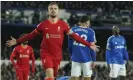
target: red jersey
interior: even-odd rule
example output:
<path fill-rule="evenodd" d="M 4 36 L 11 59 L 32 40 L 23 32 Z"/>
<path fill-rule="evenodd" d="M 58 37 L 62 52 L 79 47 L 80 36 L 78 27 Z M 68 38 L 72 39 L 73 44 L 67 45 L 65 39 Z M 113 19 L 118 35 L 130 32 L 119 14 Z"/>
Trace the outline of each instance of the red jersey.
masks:
<path fill-rule="evenodd" d="M 70 32 L 68 31 L 70 30 L 68 25 L 63 21 L 62 20 L 58 20 L 58 22 L 54 24 L 53 24 L 48 20 L 44 20 L 46 21 L 41 22 L 36 29 L 36 31 L 42 34 L 43 35 L 43 39 L 41 45 L 41 49 L 44 51 L 42 52 L 46 54 L 43 55 L 48 55 L 53 56 L 53 58 L 60 60 L 62 59 L 62 45 L 64 37 L 64 33 Z"/>
<path fill-rule="evenodd" d="M 27 68 L 25 69 L 29 69 L 30 65 L 29 64 L 31 58 L 32 60 L 32 68 L 34 65 L 35 60 L 33 51 L 32 47 L 31 47 L 27 45 L 27 46 L 28 47 L 24 48 L 20 45 L 19 45 L 15 47 L 10 57 L 10 59 L 13 64 L 13 65 L 17 64 L 19 68 L 23 69 Z M 17 61 L 15 64 L 14 60 L 14 58 L 15 56 Z"/>
<path fill-rule="evenodd" d="M 72 30 L 70 30 L 69 26 L 63 21 L 62 20 L 58 20 L 57 23 L 52 24 L 49 20 L 44 20 L 46 21 L 41 22 L 34 31 L 33 31 L 25 36 L 18 39 L 17 38 L 17 43 L 19 43 L 30 40 L 37 36 L 37 35 L 41 34 L 43 35 L 43 39 L 41 45 L 41 53 L 45 53 L 41 55 L 45 55 L 43 56 L 48 55 L 55 59 L 60 60 L 62 59 L 62 45 L 64 37 L 64 33 L 67 33 L 68 34 L 74 39 L 78 42 L 82 42 L 81 43 L 88 46 L 89 48 L 90 44 L 90 43 L 86 41 L 79 36 L 75 34 Z"/>

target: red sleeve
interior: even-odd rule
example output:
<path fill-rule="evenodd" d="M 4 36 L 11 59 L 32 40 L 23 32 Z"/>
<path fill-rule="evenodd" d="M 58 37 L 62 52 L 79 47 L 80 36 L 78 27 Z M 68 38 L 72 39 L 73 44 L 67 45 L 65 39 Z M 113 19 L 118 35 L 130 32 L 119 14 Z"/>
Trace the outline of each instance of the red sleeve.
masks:
<path fill-rule="evenodd" d="M 26 35 L 18 39 L 17 38 L 17 43 L 21 43 L 26 41 L 31 40 L 41 33 L 42 33 L 42 30 L 43 22 L 39 24 L 36 29 L 31 32 L 32 33 L 29 33 Z"/>
<path fill-rule="evenodd" d="M 71 37 L 78 42 L 79 42 L 89 47 L 90 47 L 91 43 L 90 45 L 90 42 L 88 42 L 83 39 L 79 36 L 75 34 L 65 22 L 64 21 L 63 26 L 65 27 L 65 31 L 69 36 L 70 34 L 70 38 Z"/>
<path fill-rule="evenodd" d="M 62 22 L 63 26 L 65 30 L 64 30 L 66 34 L 69 34 L 70 30 L 70 28 L 68 24 L 64 22 Z"/>
<path fill-rule="evenodd" d="M 14 49 L 10 56 L 10 60 L 15 67 L 16 63 L 15 64 L 14 59 L 17 55 L 17 51 L 15 47 Z"/>
<path fill-rule="evenodd" d="M 91 46 L 91 43 L 86 41 L 82 38 L 73 32 L 74 33 L 70 34 L 70 38 L 71 37 L 78 42 L 79 42 L 89 47 Z"/>
<path fill-rule="evenodd" d="M 32 71 L 34 74 L 35 70 L 35 61 L 34 52 L 32 48 L 30 49 L 32 49 L 31 52 L 30 56 L 32 61 Z"/>

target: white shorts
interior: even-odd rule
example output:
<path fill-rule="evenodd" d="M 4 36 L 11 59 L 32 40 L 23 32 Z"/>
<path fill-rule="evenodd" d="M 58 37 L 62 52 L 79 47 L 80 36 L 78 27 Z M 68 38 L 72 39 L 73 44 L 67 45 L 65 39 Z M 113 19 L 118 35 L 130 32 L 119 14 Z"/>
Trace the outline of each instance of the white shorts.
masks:
<path fill-rule="evenodd" d="M 110 64 L 110 68 L 111 68 L 109 76 L 112 78 L 117 78 L 119 76 L 126 76 L 126 69 L 125 64 L 122 65 L 118 64 Z"/>
<path fill-rule="evenodd" d="M 71 75 L 73 77 L 79 77 L 81 75 L 81 71 L 83 71 L 83 76 L 86 77 L 91 77 L 92 73 L 91 64 L 91 62 L 81 63 L 72 61 Z"/>

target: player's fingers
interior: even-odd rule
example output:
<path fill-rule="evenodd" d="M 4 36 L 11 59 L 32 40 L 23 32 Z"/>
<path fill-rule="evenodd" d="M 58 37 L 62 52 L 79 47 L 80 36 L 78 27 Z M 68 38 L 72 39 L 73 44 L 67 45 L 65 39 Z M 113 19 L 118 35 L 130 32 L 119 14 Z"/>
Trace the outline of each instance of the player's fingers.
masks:
<path fill-rule="evenodd" d="M 5 44 L 9 47 L 11 47 L 11 46 L 10 42 L 8 42 Z"/>
<path fill-rule="evenodd" d="M 96 52 L 99 52 L 99 49 L 97 47 Z"/>
<path fill-rule="evenodd" d="M 15 38 L 11 36 L 12 41 L 14 38 L 15 40 Z"/>
<path fill-rule="evenodd" d="M 11 45 L 9 44 L 6 45 L 9 47 L 11 47 Z"/>
<path fill-rule="evenodd" d="M 9 42 L 11 41 L 6 41 L 6 45 L 9 45 Z"/>
<path fill-rule="evenodd" d="M 5 42 L 8 43 L 11 41 L 9 40 L 7 41 Z"/>

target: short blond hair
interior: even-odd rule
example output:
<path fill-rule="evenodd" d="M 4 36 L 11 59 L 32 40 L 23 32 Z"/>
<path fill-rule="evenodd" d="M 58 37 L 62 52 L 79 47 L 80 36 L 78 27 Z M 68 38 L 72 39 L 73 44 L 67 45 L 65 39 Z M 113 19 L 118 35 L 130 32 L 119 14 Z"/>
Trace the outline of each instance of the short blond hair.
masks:
<path fill-rule="evenodd" d="M 59 7 L 58 3 L 54 2 L 52 2 L 47 6 L 55 5 Z"/>

